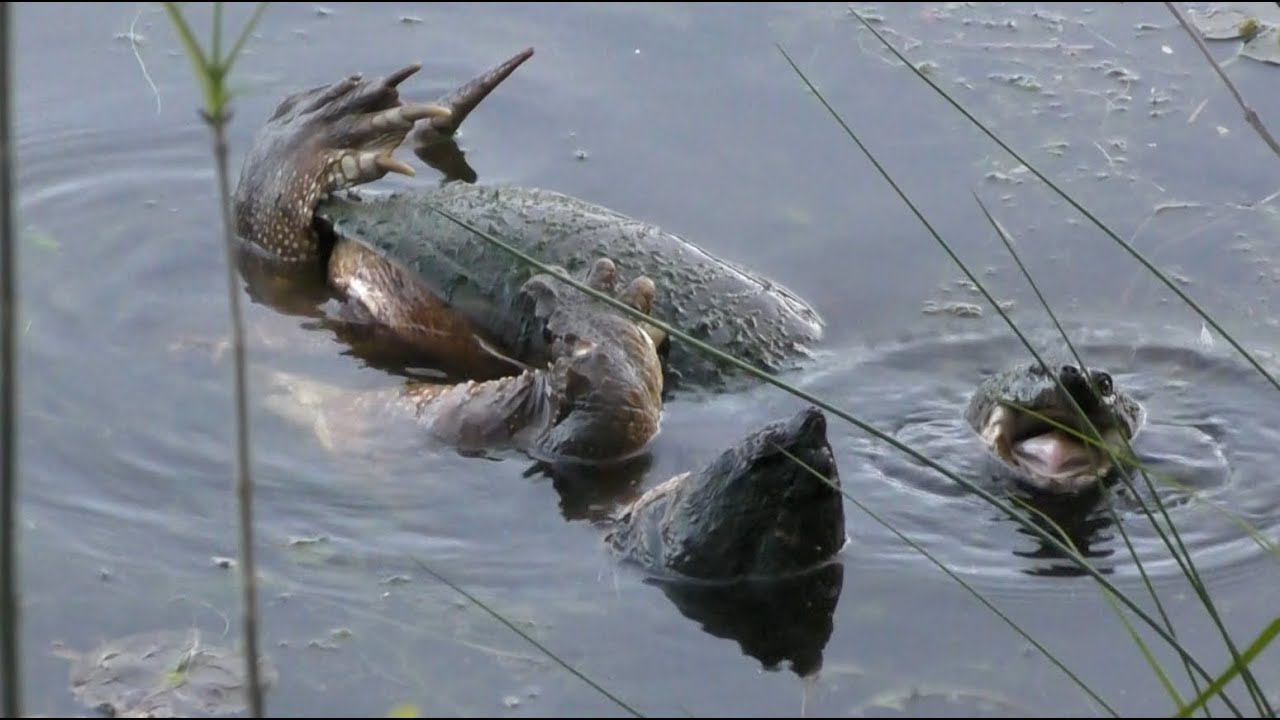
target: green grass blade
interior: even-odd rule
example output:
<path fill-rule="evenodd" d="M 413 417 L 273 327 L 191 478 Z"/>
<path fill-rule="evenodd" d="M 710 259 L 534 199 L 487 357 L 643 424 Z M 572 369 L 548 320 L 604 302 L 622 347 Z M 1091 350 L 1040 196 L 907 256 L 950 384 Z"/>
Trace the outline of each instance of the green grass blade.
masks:
<path fill-rule="evenodd" d="M 1157 278 L 1217 332 L 1269 382 L 1279 392 L 1280 382 L 1271 373 L 1208 313 L 1180 287 L 1142 254 L 1052 181 L 970 113 L 927 75 L 909 61 L 863 17 L 854 10 L 850 10 L 855 17 L 909 69 L 938 93 L 993 141 L 1014 158 L 1114 241 Z"/>
<path fill-rule="evenodd" d="M 1048 369 L 1044 361 L 1025 336 L 977 277 L 963 262 L 949 245 L 938 233 L 870 151 L 848 124 L 798 66 L 782 46 L 778 44 L 778 49 L 796 73 L 873 165 L 900 197 L 939 245 L 964 273 L 1041 365 Z M 1171 632 L 1158 628 L 1152 623 L 1152 627 L 1168 641 L 1179 644 Z M 1088 418 L 1072 398 L 1072 404 L 1079 417 L 1088 422 Z M 1187 653 L 1181 653 L 1184 661 L 1196 666 Z M 1203 599 L 1208 597 L 1202 588 L 1197 588 L 1197 593 Z M 1205 675 L 1202 669 L 1197 669 L 1198 674 Z M 1257 695 L 1251 691 L 1256 703 Z M 1239 712 L 1232 703 L 1233 711 Z M 1090 428 L 1096 433 L 1090 421 Z"/>
<path fill-rule="evenodd" d="M 229 74 L 232 67 L 241 54 L 242 49 L 261 18 L 269 3 L 260 1 L 244 26 L 225 59 L 223 67 L 225 72 Z"/>
<path fill-rule="evenodd" d="M 225 280 L 231 329 L 231 353 L 233 358 L 234 454 L 234 487 L 238 520 L 243 653 L 246 672 L 245 692 L 251 717 L 265 717 L 258 634 L 259 625 L 253 515 L 253 482 L 249 423 L 247 365 L 237 266 L 237 248 L 234 237 L 226 135 L 226 73 L 204 54 L 176 3 L 165 3 L 165 7 L 186 50 L 204 91 L 206 105 L 203 114 L 211 132 L 221 217 Z M 214 13 L 215 23 L 221 24 L 221 3 L 217 3 Z M 214 34 L 220 44 L 220 28 L 215 28 Z"/>
<path fill-rule="evenodd" d="M 1196 672 L 1208 682 L 1210 676 L 1178 641 L 1171 636 L 1134 602 L 1118 590 L 1113 583 L 1090 564 L 1076 559 L 1058 539 L 973 482 L 965 479 L 893 437 L 821 399 L 737 358 L 698 340 L 659 319 L 642 313 L 622 302 L 590 287 L 566 274 L 560 275 L 552 268 L 503 241 L 435 204 L 429 204 L 432 210 L 525 264 L 542 272 L 557 274 L 563 282 L 630 317 L 661 329 L 671 337 L 685 343 L 701 352 L 833 414 L 946 477 L 1001 511 L 1012 520 L 1065 556 L 1072 558 L 1082 571 L 1119 597 L 1126 606 L 1183 657 L 1188 658 Z"/>
<path fill-rule="evenodd" d="M 927 550 L 851 495 L 843 488 L 837 486 L 815 469 L 783 447 L 774 446 L 783 454 L 806 471 L 836 489 L 846 498 L 874 521 L 889 531 L 957 583 L 1031 645 L 1062 672 L 1096 703 L 1113 717 L 1119 717 L 1116 711 L 1079 677 L 1064 664 L 1051 652 L 1007 615 L 993 604 L 975 588 L 935 557 Z"/>
<path fill-rule="evenodd" d="M 1116 600 L 1110 593 L 1103 591 L 1102 595 L 1126 629 L 1128 633 L 1162 686 L 1175 704 L 1180 707 L 1184 704 L 1182 699 L 1169 677 L 1157 660 L 1147 644 L 1133 626 L 1120 607 L 1116 604 Z M 1027 510 L 1039 516 L 1048 524 L 1054 528 L 1075 553 L 1079 554 L 1079 550 L 1071 539 L 1069 534 L 1053 519 L 1038 509 L 1019 499 L 1019 504 Z"/>
<path fill-rule="evenodd" d="M 212 66 L 177 4 L 173 2 L 165 2 L 163 5 L 174 26 L 185 53 L 192 65 L 194 72 L 200 83 L 206 108 L 213 108 L 219 104 L 211 72 Z"/>
<path fill-rule="evenodd" d="M 212 30 L 212 36 L 210 54 L 210 64 L 215 67 L 221 66 L 222 62 L 222 57 L 221 53 L 222 45 L 222 32 L 223 2 L 213 2 Z"/>
<path fill-rule="evenodd" d="M 630 705 L 613 694 L 562 659 L 534 638 L 492 608 L 415 557 L 410 557 L 416 564 L 431 576 L 451 589 L 488 614 L 525 640 L 594 690 L 634 717 L 644 717 Z"/>
<path fill-rule="evenodd" d="M 1174 704 L 1179 707 L 1183 706 L 1183 701 L 1169 677 L 1151 651 L 1149 646 L 1143 639 L 1110 594 L 1103 593 L 1106 600 L 1122 623 L 1134 644 L 1138 647 L 1145 660 Z"/>
<path fill-rule="evenodd" d="M 1071 341 L 1068 334 L 1016 250 L 1011 239 L 975 191 L 974 197 L 985 217 L 1000 238 L 1006 249 L 1042 306 L 1078 364 L 1081 368 L 1088 367 Z M 1108 492 L 1108 510 L 1128 552 L 1138 570 L 1144 586 L 1155 605 L 1158 615 L 1171 635 L 1177 637 L 1176 631 L 1152 582 L 1140 557 L 1133 546 L 1130 538 L 1114 508 L 1111 494 Z M 1183 664 L 1196 694 L 1200 692 L 1199 684 L 1190 666 L 1184 659 Z M 1153 658 L 1140 637 L 1130 629 L 1130 633 L 1136 642 L 1141 643 L 1141 648 L 1145 656 L 1154 662 Z M 1146 503 L 1139 498 L 1138 502 L 1146 512 Z M 1174 692 L 1174 699 L 1181 706 L 1181 701 Z M 1167 683 L 1167 679 L 1161 670 L 1162 681 Z M 1116 462 L 1117 458 L 1111 454 L 1112 463 Z M 1153 493 L 1157 503 L 1160 503 L 1159 497 Z M 1133 454 L 1132 448 L 1128 447 L 1129 454 Z M 1125 468 L 1125 476 L 1128 481 L 1128 472 Z M 1098 443 L 1101 447 L 1107 447 L 1102 443 Z M 1127 627 L 1129 622 L 1124 618 Z M 1159 526 L 1152 520 L 1153 525 Z"/>
<path fill-rule="evenodd" d="M 1157 510 L 1168 530 L 1159 523 L 1145 502 L 1132 486 L 1132 480 L 1125 469 L 1125 480 L 1143 512 L 1161 540 L 1169 550 L 1220 634 L 1233 659 L 1239 659 L 1239 651 L 1224 624 L 1208 590 L 1202 581 L 1193 559 L 1167 509 L 1145 471 L 1140 471 L 1147 490 L 1155 502 Z M 1005 246 L 1081 366 L 1085 367 L 1084 361 L 1075 350 L 1055 314 L 1022 261 L 1004 230 L 975 193 L 975 200 Z M 1243 670 L 1243 678 L 1251 698 L 1260 713 L 1269 716 L 1274 713 L 1251 671 L 1246 666 Z M 1130 543 L 1122 524 L 1115 518 L 1126 545 L 1134 559 L 1145 582 L 1146 574 Z M 1152 596 L 1161 615 L 1165 615 L 1161 602 L 1151 588 Z M 1114 453 L 1106 449 L 1113 462 L 1117 459 Z M 1127 451 L 1133 455 L 1132 447 L 1126 442 Z M 1190 675 L 1194 686 L 1198 690 L 1194 675 Z M 1168 625 L 1170 633 L 1176 635 L 1173 627 Z"/>
<path fill-rule="evenodd" d="M 1222 674 L 1213 680 L 1190 705 L 1180 708 L 1176 716 L 1180 718 L 1189 717 L 1216 695 L 1250 663 L 1280 634 L 1280 618 L 1276 618 L 1261 632 L 1238 659 L 1234 659 L 1230 667 Z"/>

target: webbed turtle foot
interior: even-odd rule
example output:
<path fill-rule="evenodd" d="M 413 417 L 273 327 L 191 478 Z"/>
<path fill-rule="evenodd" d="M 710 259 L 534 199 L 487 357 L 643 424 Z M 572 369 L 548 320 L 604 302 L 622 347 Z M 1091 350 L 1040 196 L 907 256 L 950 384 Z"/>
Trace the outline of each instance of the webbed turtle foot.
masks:
<path fill-rule="evenodd" d="M 448 119 L 452 111 L 436 103 L 402 103 L 397 87 L 421 67 L 415 63 L 383 78 L 365 80 L 358 73 L 330 85 L 296 93 L 284 99 L 258 135 L 244 163 L 236 193 L 236 223 L 241 237 L 282 260 L 299 262 L 312 260 L 319 255 L 318 241 L 311 225 L 317 204 L 331 192 L 382 178 L 389 172 L 414 175 L 412 168 L 392 155 L 419 119 Z"/>
<path fill-rule="evenodd" d="M 537 332 L 529 334 L 532 348 L 552 358 L 550 376 L 557 409 L 547 432 L 535 442 L 534 454 L 541 459 L 552 461 L 614 462 L 639 454 L 657 434 L 662 407 L 662 369 L 655 342 L 646 329 L 648 323 L 607 305 L 566 283 L 567 274 L 558 267 L 554 273 L 534 275 L 522 287 L 523 316 L 530 317 Z M 646 276 L 637 277 L 620 290 L 617 266 L 608 258 L 599 258 L 584 276 L 586 286 L 617 299 L 648 316 L 656 296 L 656 284 Z"/>

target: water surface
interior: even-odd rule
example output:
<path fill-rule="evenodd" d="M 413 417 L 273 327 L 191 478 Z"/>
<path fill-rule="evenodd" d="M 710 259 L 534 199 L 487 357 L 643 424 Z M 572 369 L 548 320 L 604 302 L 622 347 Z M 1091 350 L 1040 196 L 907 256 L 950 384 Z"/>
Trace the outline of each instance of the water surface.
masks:
<path fill-rule="evenodd" d="M 1169 491 L 1172 511 L 1232 630 L 1247 640 L 1273 617 L 1276 563 L 1215 506 L 1230 511 L 1279 541 L 1273 450 L 1280 444 L 1280 406 L 1268 386 L 1141 268 L 979 134 L 863 32 L 843 4 L 664 5 L 306 4 L 273 5 L 237 67 L 232 168 L 282 95 L 360 71 L 372 76 L 421 60 L 404 94 L 431 99 L 529 44 L 538 53 L 467 121 L 463 140 L 482 181 L 538 185 L 577 195 L 664 226 L 784 283 L 819 307 L 830 328 L 819 358 L 789 378 L 980 481 L 982 465 L 959 414 L 976 382 L 1023 352 L 989 307 L 977 319 L 945 310 L 983 301 L 787 66 L 773 43 L 784 45 L 1018 321 L 1048 337 L 1049 323 L 972 198 L 975 191 L 1015 237 L 1030 268 L 1092 357 L 1148 406 L 1139 451 L 1202 498 Z M 555 482 L 521 459 L 479 460 L 427 448 L 410 426 L 384 428 L 369 446 L 327 448 L 312 431 L 271 410 L 258 384 L 253 418 L 264 645 L 281 677 L 268 696 L 272 714 L 381 714 L 406 701 L 433 715 L 589 716 L 621 711 L 422 571 L 415 558 L 448 575 L 645 714 L 1092 714 L 1098 711 L 1059 671 L 921 556 L 848 504 L 849 544 L 817 589 L 834 615 L 748 594 L 693 597 L 654 584 L 604 551 L 592 512 L 709 459 L 752 429 L 797 410 L 798 401 L 769 387 L 709 398 L 673 397 L 651 454 L 628 476 Z M 22 576 L 26 698 L 31 713 L 82 713 L 66 686 L 67 663 L 46 651 L 57 640 L 82 649 L 123 634 L 194 626 L 233 645 L 239 635 L 236 577 L 211 559 L 235 554 L 225 293 L 208 137 L 196 113 L 200 95 L 163 14 L 148 5 L 19 5 L 16 39 L 22 282 Z M 1277 344 L 1277 164 L 1160 5 L 986 6 L 926 3 L 867 8 L 933 77 L 1184 286 L 1267 359 Z M 1168 713 L 1167 698 L 1097 590 L 988 505 L 835 419 L 829 428 L 845 488 L 972 583 L 1124 713 Z M 255 379 L 280 369 L 349 389 L 400 383 L 298 317 L 248 306 Z M 1149 524 L 1123 503 L 1120 518 L 1186 644 L 1215 672 L 1226 653 Z M 1119 586 L 1137 592 L 1142 582 L 1111 518 L 1075 513 L 1071 530 Z M 1275 68 L 1239 61 L 1229 71 L 1265 121 L 1280 128 Z M 796 629 L 781 653 L 737 634 L 772 626 Z M 1273 652 L 1256 669 L 1274 690 L 1280 670 Z M 437 181 L 429 171 L 380 186 Z"/>

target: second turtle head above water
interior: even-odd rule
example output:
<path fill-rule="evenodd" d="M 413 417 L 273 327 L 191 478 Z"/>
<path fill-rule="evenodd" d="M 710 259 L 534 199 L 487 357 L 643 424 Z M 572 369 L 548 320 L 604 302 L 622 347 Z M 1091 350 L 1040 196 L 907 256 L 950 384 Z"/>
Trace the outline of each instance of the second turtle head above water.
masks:
<path fill-rule="evenodd" d="M 1144 412 L 1140 405 L 1120 388 L 1109 374 L 1097 369 L 1083 369 L 1070 362 L 1046 360 L 1047 368 L 1036 361 L 1022 364 L 984 380 L 972 397 L 964 417 L 991 453 L 1019 481 L 1035 489 L 1055 493 L 1076 493 L 1093 487 L 1114 469 L 1112 454 L 1122 454 L 1144 421 Z M 1103 447 L 1082 438 L 1101 439 Z"/>

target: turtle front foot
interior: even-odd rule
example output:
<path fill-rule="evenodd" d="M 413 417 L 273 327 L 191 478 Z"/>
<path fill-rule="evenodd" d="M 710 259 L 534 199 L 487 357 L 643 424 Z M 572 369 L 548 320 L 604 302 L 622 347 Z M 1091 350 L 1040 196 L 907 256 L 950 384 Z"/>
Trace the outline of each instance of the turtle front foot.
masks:
<path fill-rule="evenodd" d="M 391 172 L 414 176 L 413 168 L 392 155 L 420 119 L 449 119 L 452 110 L 435 103 L 403 103 L 397 87 L 421 68 L 415 63 L 385 77 L 367 80 L 357 73 L 333 84 L 293 94 L 283 100 L 257 136 L 244 164 L 236 194 L 237 228 L 243 238 L 283 260 L 306 261 L 318 256 L 318 241 L 312 225 L 316 205 L 332 191 L 374 181 Z"/>

